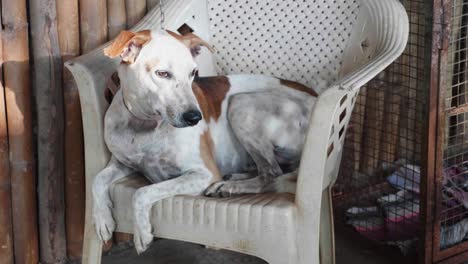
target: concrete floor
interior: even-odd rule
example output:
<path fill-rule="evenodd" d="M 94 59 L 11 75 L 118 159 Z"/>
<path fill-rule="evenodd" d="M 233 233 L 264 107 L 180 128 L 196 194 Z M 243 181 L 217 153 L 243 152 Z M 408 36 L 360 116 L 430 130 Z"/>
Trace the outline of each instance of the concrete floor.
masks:
<path fill-rule="evenodd" d="M 103 258 L 103 264 L 235 264 L 239 263 L 246 264 L 268 264 L 264 261 L 254 257 L 238 253 L 224 250 L 219 250 L 207 249 L 200 245 L 184 242 L 172 240 L 161 239 L 155 241 L 147 251 L 138 256 L 133 248 L 128 249 L 117 253 L 111 253 Z"/>
<path fill-rule="evenodd" d="M 229 251 L 208 249 L 200 245 L 172 240 L 160 239 L 154 242 L 150 248 L 146 252 L 139 256 L 135 252 L 133 246 L 123 250 L 121 248 L 114 249 L 103 258 L 103 264 L 206 264 L 267 264 L 265 261 L 251 256 Z M 416 263 L 410 258 L 403 258 L 396 248 L 388 248 L 376 247 L 376 245 L 354 234 L 348 230 L 337 230 L 336 241 L 336 250 L 337 264 L 365 264 Z"/>

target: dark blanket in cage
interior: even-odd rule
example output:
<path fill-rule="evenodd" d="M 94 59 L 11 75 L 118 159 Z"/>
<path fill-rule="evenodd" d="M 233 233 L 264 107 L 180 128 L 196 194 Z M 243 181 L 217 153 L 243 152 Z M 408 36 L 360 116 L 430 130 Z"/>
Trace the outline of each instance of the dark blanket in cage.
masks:
<path fill-rule="evenodd" d="M 420 166 L 408 164 L 404 161 L 399 161 L 393 164 L 382 164 L 382 169 L 391 171 L 386 180 L 395 188 L 395 193 L 382 196 L 376 199 L 375 204 L 371 206 L 360 207 L 356 206 L 346 209 L 346 223 L 352 226 L 355 230 L 368 239 L 391 245 L 396 245 L 401 249 L 403 254 L 408 253 L 408 249 L 415 243 L 419 234 L 420 204 L 419 196 L 420 188 Z M 443 174 L 443 187 L 442 194 L 446 202 L 442 205 L 445 207 L 442 211 L 449 212 L 448 217 L 461 215 L 468 210 L 468 163 L 467 166 L 453 166 L 445 168 Z M 468 239 L 468 219 L 461 218 L 454 221 L 449 225 L 445 225 L 441 226 L 441 248 L 445 248 L 459 243 L 464 240 Z"/>

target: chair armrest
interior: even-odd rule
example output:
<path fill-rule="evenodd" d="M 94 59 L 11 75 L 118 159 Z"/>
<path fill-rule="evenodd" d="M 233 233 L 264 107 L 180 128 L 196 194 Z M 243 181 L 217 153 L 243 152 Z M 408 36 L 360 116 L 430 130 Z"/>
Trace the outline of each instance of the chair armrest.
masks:
<path fill-rule="evenodd" d="M 346 128 L 353 105 L 351 96 L 352 92 L 343 89 L 338 85 L 327 89 L 318 99 L 315 105 L 310 118 L 310 122 L 301 158 L 296 194 L 296 203 L 303 209 L 310 208 L 311 211 L 320 210 L 320 199 L 323 191 L 329 184 L 331 180 L 330 178 L 333 166 L 339 165 L 344 136 L 344 132 L 340 137 L 339 132 L 343 127 Z M 340 117 L 344 110 L 345 116 Z M 317 204 L 315 199 L 319 199 Z"/>
<path fill-rule="evenodd" d="M 322 193 L 325 187 L 329 186 L 333 175 L 337 174 L 341 157 L 344 131 L 340 137 L 340 130 L 346 126 L 350 116 L 349 111 L 352 107 L 354 101 L 349 95 L 353 92 L 341 89 L 340 86 L 334 86 L 327 89 L 324 93 L 320 95 L 315 105 L 311 115 L 310 122 L 302 155 L 297 184 L 295 201 L 297 209 L 297 244 L 299 251 L 309 255 L 307 259 L 319 259 L 319 232 Z M 344 118 L 340 118 L 342 112 L 346 110 Z"/>

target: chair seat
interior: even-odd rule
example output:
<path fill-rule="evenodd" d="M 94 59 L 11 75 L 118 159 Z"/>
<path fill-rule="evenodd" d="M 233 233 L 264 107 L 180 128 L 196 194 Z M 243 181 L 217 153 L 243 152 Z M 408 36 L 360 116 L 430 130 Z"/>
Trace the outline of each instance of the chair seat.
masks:
<path fill-rule="evenodd" d="M 265 249 L 278 246 L 283 250 L 295 250 L 295 240 L 293 236 L 295 228 L 294 217 L 295 212 L 294 195 L 285 193 L 280 194 L 266 193 L 267 194 L 247 195 L 230 198 L 214 198 L 199 196 L 177 196 L 160 201 L 153 206 L 152 213 L 152 221 L 155 236 L 199 243 L 207 245 L 220 247 L 246 253 L 255 252 L 259 256 L 260 247 Z M 132 210 L 132 196 L 137 189 L 150 183 L 144 177 L 137 175 L 132 175 L 116 183 L 111 190 L 111 195 L 114 205 L 113 213 L 117 224 L 117 231 L 128 233 L 132 233 L 133 229 Z"/>

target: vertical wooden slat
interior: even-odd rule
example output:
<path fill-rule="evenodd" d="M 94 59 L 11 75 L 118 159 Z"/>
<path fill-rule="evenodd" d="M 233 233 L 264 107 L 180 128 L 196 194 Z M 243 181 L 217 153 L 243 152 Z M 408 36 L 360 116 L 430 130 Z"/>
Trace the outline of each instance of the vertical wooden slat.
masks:
<path fill-rule="evenodd" d="M 0 27 L 0 173 L 0 241 L 0 264 L 13 264 L 14 260 L 13 255 L 13 240 L 11 214 L 11 181 L 9 169 L 8 138 L 7 124 L 6 115 L 3 73 L 3 58 L 2 41 L 3 31 Z M 0 23 L 1 21 L 1 15 L 0 17 Z"/>
<path fill-rule="evenodd" d="M 63 140 L 63 114 L 62 75 L 62 65 L 59 48 L 55 0 L 29 0 L 29 11 L 31 22 L 32 64 L 33 88 L 35 95 L 37 117 L 37 135 L 38 179 L 40 258 L 41 263 L 66 263 L 66 246 L 64 216 Z"/>
<path fill-rule="evenodd" d="M 78 0 L 68 0 L 66 1 L 57 1 L 56 3 L 58 23 L 59 41 L 60 49 L 62 57 L 64 62 L 70 59 L 74 58 L 79 55 L 80 51 L 80 31 L 79 22 L 80 20 L 78 8 Z"/>
<path fill-rule="evenodd" d="M 361 161 L 361 171 L 368 175 L 373 175 L 379 164 L 380 144 L 382 133 L 384 93 L 381 80 L 375 79 L 368 84 L 366 104 L 366 120 L 364 127 L 363 143 Z"/>
<path fill-rule="evenodd" d="M 67 254 L 70 259 L 79 259 L 82 254 L 83 237 L 84 233 L 85 205 L 84 148 L 82 123 L 79 96 L 77 87 L 70 72 L 64 68 L 63 71 L 63 89 L 64 111 L 65 124 L 64 133 L 64 162 L 65 184 L 65 220 L 67 247 Z M 58 28 L 60 50 L 63 62 L 79 56 L 80 48 L 79 14 L 78 9 L 78 0 L 56 1 L 57 8 Z"/>
<path fill-rule="evenodd" d="M 2 0 L 3 44 L 5 89 L 10 157 L 10 171 L 12 186 L 12 212 L 14 240 L 15 264 L 24 264 L 38 263 L 38 247 L 36 193 L 36 184 L 34 170 L 34 155 L 33 151 L 31 97 L 29 74 L 28 20 L 27 22 L 26 0 Z"/>
<path fill-rule="evenodd" d="M 353 159 L 354 157 L 353 167 L 354 171 L 359 171 L 361 162 L 361 154 L 362 150 L 361 149 L 363 145 L 363 136 L 364 120 L 366 105 L 367 91 L 367 87 L 362 87 L 360 92 L 355 99 L 356 101 L 354 112 L 352 116 L 352 122 L 351 120 L 353 135 L 352 133 L 353 139 Z"/>
<path fill-rule="evenodd" d="M 435 221 L 436 215 L 436 192 L 437 194 L 436 184 L 438 173 L 436 170 L 442 162 L 443 156 L 440 150 L 444 143 L 441 136 L 445 135 L 445 131 L 444 120 L 444 114 L 441 114 L 441 108 L 438 104 L 443 103 L 444 98 L 440 96 L 445 96 L 444 85 L 444 81 L 439 78 L 443 76 L 451 76 L 451 74 L 439 74 L 442 66 L 446 66 L 441 64 L 440 51 L 437 43 L 442 34 L 441 33 L 442 28 L 440 24 L 434 23 L 431 27 L 433 31 L 429 35 L 433 36 L 432 38 L 430 74 L 429 76 L 427 120 L 427 136 L 425 144 L 426 159 L 422 166 L 421 174 L 426 176 L 422 177 L 420 185 L 421 190 L 421 210 L 422 228 L 421 241 L 419 249 L 420 263 L 431 264 L 435 262 L 433 259 L 436 252 L 440 251 L 440 241 L 436 238 L 440 238 L 435 234 L 440 233 L 440 223 Z M 434 0 L 433 5 L 434 9 L 433 13 L 434 19 L 440 18 L 438 9 L 442 7 L 442 0 Z"/>
<path fill-rule="evenodd" d="M 126 28 L 126 13 L 125 0 L 107 0 L 107 4 L 108 24 L 109 30 L 108 39 L 112 39 L 117 36 L 120 32 Z"/>
<path fill-rule="evenodd" d="M 394 92 L 390 91 L 391 87 L 387 87 L 390 88 L 385 91 L 385 95 L 383 125 L 383 135 L 381 139 L 380 156 L 380 160 L 390 163 L 397 159 L 398 148 L 400 111 L 401 101 L 401 96 L 394 93 Z M 392 87 L 396 89 L 398 87 Z"/>
<path fill-rule="evenodd" d="M 127 28 L 129 28 L 133 26 L 142 19 L 146 12 L 146 0 L 126 0 L 125 5 L 126 3 L 127 17 Z"/>
<path fill-rule="evenodd" d="M 448 105 L 447 97 L 454 96 L 446 94 L 452 92 L 451 88 L 453 84 L 452 74 L 454 73 L 452 68 L 454 63 L 462 63 L 459 61 L 453 61 L 449 62 L 451 48 L 459 49 L 455 43 L 451 43 L 450 32 L 454 28 L 450 23 L 457 19 L 463 19 L 463 16 L 458 16 L 459 12 L 464 10 L 458 10 L 452 6 L 453 1 L 449 0 L 434 0 L 433 4 L 434 8 L 432 13 L 433 17 L 432 34 L 426 34 L 426 36 L 432 36 L 431 65 L 429 95 L 429 105 L 427 149 L 427 170 L 422 172 L 422 176 L 427 171 L 427 177 L 422 177 L 422 187 L 421 192 L 423 209 L 421 219 L 425 219 L 424 246 L 425 251 L 424 258 L 425 263 L 462 263 L 466 262 L 466 251 L 468 242 L 460 243 L 449 248 L 445 249 L 441 249 L 441 230 L 442 210 L 444 210 L 444 206 L 442 190 L 444 187 L 443 181 L 444 167 L 444 152 L 447 148 L 447 136 L 449 120 L 446 112 L 452 104 Z M 466 8 L 466 1 L 462 1 L 465 2 L 461 8 Z M 463 23 L 461 20 L 462 27 L 467 27 Z M 466 42 L 463 38 L 458 41 Z M 450 258 L 458 254 L 458 257 Z"/>
<path fill-rule="evenodd" d="M 387 70 L 385 88 L 383 126 L 383 134 L 381 138 L 380 155 L 380 160 L 386 162 L 391 163 L 397 159 L 399 138 L 400 114 L 402 97 L 401 94 L 402 87 L 401 86 L 404 73 L 404 67 L 401 65 L 407 65 L 407 56 L 402 56 L 394 63 Z"/>
<path fill-rule="evenodd" d="M 100 45 L 106 42 L 108 33 L 107 16 L 107 0 L 79 0 L 80 8 L 80 41 L 81 49 L 82 53 L 86 53 L 90 51 Z"/>

